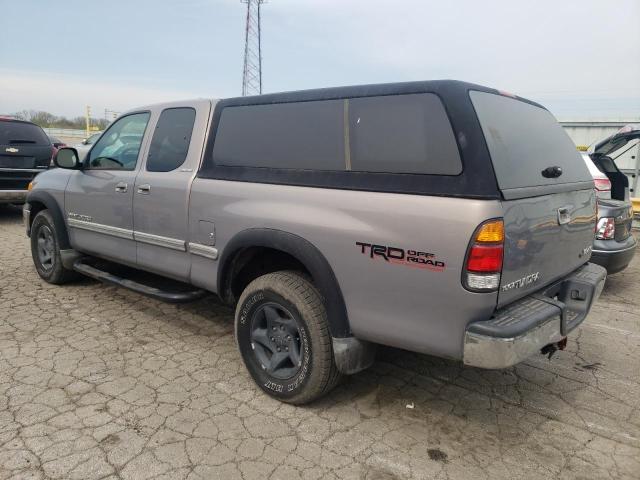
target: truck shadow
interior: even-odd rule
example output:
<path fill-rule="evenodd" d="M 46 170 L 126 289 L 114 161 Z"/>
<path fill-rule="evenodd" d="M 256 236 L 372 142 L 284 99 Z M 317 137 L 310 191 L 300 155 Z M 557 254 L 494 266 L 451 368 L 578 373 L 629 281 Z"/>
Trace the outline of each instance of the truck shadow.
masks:
<path fill-rule="evenodd" d="M 0 204 L 0 225 L 8 225 L 12 224 L 15 225 L 16 221 L 21 219 L 22 215 L 22 207 L 10 204 Z"/>

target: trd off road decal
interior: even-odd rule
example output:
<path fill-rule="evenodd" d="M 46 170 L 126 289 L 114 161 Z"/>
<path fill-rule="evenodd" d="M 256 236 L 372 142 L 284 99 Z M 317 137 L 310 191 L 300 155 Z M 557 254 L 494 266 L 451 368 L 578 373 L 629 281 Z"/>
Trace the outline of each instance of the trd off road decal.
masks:
<path fill-rule="evenodd" d="M 382 259 L 387 262 L 400 265 L 426 269 L 439 272 L 444 271 L 446 266 L 444 262 L 435 258 L 435 254 L 416 250 L 406 250 L 401 248 L 382 245 L 371 244 L 362 242 L 355 242 L 360 249 L 360 253 L 368 256 L 372 259 Z"/>

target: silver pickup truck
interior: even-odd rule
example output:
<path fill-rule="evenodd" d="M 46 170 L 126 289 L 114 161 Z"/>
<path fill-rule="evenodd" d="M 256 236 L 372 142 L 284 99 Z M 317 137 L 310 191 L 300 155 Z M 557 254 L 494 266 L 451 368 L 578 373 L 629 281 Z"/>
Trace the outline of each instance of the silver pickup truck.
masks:
<path fill-rule="evenodd" d="M 60 284 L 80 273 L 168 301 L 190 301 L 212 291 L 235 308 L 235 332 L 239 351 L 251 376 L 265 392 L 283 401 L 298 404 L 312 401 L 330 390 L 342 375 L 355 373 L 372 364 L 377 343 L 457 360 L 481 368 L 506 368 L 539 351 L 550 354 L 564 347 L 567 335 L 582 322 L 604 286 L 605 269 L 589 263 L 596 219 L 595 185 L 577 150 L 550 113 L 537 103 L 489 88 L 456 81 L 427 81 L 313 90 L 218 100 L 196 100 L 136 108 L 117 119 L 92 147 L 82 162 L 73 148 L 62 148 L 54 159 L 58 167 L 36 177 L 23 210 L 35 266 L 43 280 Z M 158 287 L 108 269 L 114 263 L 182 282 L 176 287 Z"/>

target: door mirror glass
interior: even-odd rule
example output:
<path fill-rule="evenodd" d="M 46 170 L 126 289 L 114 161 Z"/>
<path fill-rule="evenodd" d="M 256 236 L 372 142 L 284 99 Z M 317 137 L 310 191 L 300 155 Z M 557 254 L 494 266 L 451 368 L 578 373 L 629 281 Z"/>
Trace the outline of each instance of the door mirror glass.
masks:
<path fill-rule="evenodd" d="M 59 149 L 54 157 L 54 163 L 57 167 L 69 169 L 74 169 L 78 168 L 80 164 L 78 154 L 76 149 L 72 148 L 65 147 Z"/>

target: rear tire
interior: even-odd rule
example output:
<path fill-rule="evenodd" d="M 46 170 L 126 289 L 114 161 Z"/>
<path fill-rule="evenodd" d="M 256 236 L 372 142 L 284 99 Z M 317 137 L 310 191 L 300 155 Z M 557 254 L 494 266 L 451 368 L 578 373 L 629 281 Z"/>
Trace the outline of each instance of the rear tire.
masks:
<path fill-rule="evenodd" d="M 40 277 L 47 282 L 53 284 L 62 284 L 72 280 L 78 277 L 77 273 L 71 270 L 65 269 L 62 263 L 58 239 L 58 234 L 52 215 L 46 210 L 42 210 L 35 217 L 32 223 L 31 230 L 31 251 L 34 264 L 37 271 Z"/>
<path fill-rule="evenodd" d="M 322 298 L 311 282 L 297 271 L 281 271 L 264 275 L 251 282 L 243 292 L 237 305 L 235 317 L 235 332 L 237 344 L 246 367 L 256 383 L 269 395 L 283 402 L 294 404 L 308 403 L 328 393 L 338 382 L 340 375 L 335 364 L 326 311 Z"/>

